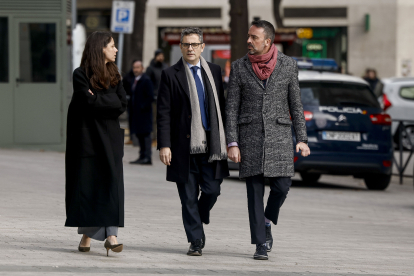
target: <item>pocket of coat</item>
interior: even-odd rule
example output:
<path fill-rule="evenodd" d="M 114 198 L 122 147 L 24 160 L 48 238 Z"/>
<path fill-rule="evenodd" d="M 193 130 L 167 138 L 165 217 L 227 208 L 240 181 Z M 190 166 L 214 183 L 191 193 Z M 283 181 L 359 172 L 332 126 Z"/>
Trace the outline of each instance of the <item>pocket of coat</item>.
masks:
<path fill-rule="evenodd" d="M 284 118 L 277 118 L 277 122 L 278 124 L 287 125 L 292 125 L 292 121 L 290 119 Z"/>
<path fill-rule="evenodd" d="M 239 118 L 238 123 L 239 124 L 247 124 L 251 122 L 252 121 L 252 117 L 250 116 L 243 116 Z"/>
<path fill-rule="evenodd" d="M 78 137 L 78 141 L 79 145 L 78 150 L 78 155 L 81 157 L 90 157 L 96 155 L 96 153 L 94 147 L 94 143 L 96 143 L 97 142 L 93 140 L 92 136 L 91 129 L 87 128 L 82 128 L 79 130 Z"/>

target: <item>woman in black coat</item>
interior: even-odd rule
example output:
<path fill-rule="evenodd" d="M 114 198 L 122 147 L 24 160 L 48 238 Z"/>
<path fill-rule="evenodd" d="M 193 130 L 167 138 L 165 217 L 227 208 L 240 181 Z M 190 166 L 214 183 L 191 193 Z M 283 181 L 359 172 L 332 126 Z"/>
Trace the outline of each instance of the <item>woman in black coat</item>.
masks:
<path fill-rule="evenodd" d="M 78 250 L 84 252 L 90 251 L 91 238 L 103 241 L 106 240 L 104 245 L 108 252 L 111 248 L 115 252 L 121 252 L 123 248 L 122 244 L 118 244 L 117 239 L 118 227 L 124 227 L 124 189 L 122 160 L 123 156 L 124 130 L 120 128 L 118 117 L 126 110 L 127 103 L 126 95 L 115 61 L 117 51 L 111 34 L 107 32 L 95 32 L 88 37 L 83 54 L 80 67 L 73 72 L 73 83 L 74 93 L 68 110 L 67 129 L 66 166 L 66 221 L 65 226 L 78 227 L 78 233 L 83 235 Z"/>

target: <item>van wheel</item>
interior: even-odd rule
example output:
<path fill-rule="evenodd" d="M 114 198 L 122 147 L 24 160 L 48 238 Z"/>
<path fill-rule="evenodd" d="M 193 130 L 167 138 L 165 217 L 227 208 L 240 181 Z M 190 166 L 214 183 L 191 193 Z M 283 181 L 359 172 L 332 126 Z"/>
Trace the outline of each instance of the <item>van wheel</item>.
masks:
<path fill-rule="evenodd" d="M 300 175 L 303 181 L 305 182 L 314 183 L 318 181 L 321 175 L 322 174 L 313 173 L 301 172 Z"/>
<path fill-rule="evenodd" d="M 364 180 L 366 185 L 369 190 L 384 190 L 388 187 L 391 180 L 391 175 L 381 174 L 372 174 L 364 177 Z"/>

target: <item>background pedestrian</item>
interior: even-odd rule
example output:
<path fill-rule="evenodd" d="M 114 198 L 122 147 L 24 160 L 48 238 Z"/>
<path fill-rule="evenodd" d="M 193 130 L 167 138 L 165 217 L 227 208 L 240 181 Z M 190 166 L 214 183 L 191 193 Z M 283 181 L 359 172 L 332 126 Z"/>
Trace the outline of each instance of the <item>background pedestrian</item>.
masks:
<path fill-rule="evenodd" d="M 130 111 L 129 117 L 130 133 L 138 138 L 140 148 L 139 157 L 137 160 L 130 162 L 132 164 L 137 164 L 148 165 L 152 164 L 151 135 L 153 128 L 153 122 L 152 105 L 154 96 L 152 83 L 149 77 L 144 72 L 143 74 L 144 68 L 141 60 L 134 60 L 132 64 L 132 68 L 130 72 L 124 76 L 123 81 L 124 87 L 128 95 L 130 95 L 130 99 L 128 104 Z"/>
<path fill-rule="evenodd" d="M 377 73 L 375 69 L 369 68 L 367 70 L 366 68 L 366 73 L 364 77 L 364 78 L 369 84 L 372 90 L 377 98 L 381 96 L 382 96 L 384 86 L 380 79 L 377 77 Z"/>
<path fill-rule="evenodd" d="M 146 71 L 146 73 L 149 77 L 151 80 L 153 85 L 154 99 L 155 100 L 153 104 L 153 117 L 156 118 L 157 114 L 157 107 L 156 100 L 158 96 L 158 92 L 160 84 L 161 78 L 161 74 L 164 69 L 168 68 L 168 64 L 164 63 L 164 59 L 165 59 L 163 51 L 161 49 L 157 49 L 154 54 L 154 58 L 151 61 Z M 157 138 L 157 129 L 156 122 L 154 119 L 153 126 L 153 133 L 152 138 L 155 142 Z"/>

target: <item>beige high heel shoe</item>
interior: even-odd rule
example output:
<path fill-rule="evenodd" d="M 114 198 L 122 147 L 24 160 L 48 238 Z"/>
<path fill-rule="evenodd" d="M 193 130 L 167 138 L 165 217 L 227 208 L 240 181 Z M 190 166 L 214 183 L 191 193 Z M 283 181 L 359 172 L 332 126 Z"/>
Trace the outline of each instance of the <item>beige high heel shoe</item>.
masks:
<path fill-rule="evenodd" d="M 79 244 L 78 249 L 80 252 L 89 252 L 90 251 L 90 247 L 81 247 L 80 245 L 82 241 L 83 238 L 81 238 L 81 240 Z"/>
<path fill-rule="evenodd" d="M 122 251 L 123 249 L 123 244 L 115 244 L 111 245 L 109 241 L 107 239 L 104 244 L 105 249 L 106 247 L 107 252 L 107 256 L 109 256 L 109 250 L 113 250 L 111 251 L 118 253 Z"/>

